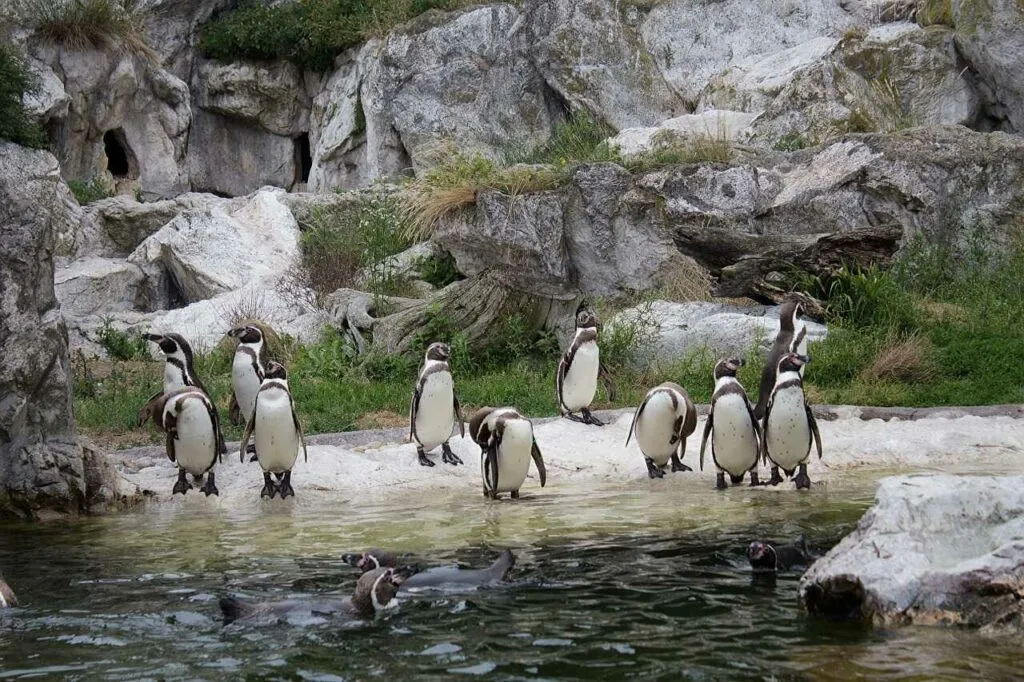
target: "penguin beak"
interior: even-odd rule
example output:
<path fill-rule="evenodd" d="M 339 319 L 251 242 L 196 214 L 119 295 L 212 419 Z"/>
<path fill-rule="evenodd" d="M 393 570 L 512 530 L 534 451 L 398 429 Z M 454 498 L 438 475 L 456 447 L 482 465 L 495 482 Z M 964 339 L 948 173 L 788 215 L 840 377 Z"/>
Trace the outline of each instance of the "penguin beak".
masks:
<path fill-rule="evenodd" d="M 243 328 L 234 328 L 226 332 L 226 336 L 240 337 L 243 331 Z"/>
<path fill-rule="evenodd" d="M 810 356 L 802 355 L 796 357 L 804 364 L 807 364 L 811 362 L 811 360 Z"/>

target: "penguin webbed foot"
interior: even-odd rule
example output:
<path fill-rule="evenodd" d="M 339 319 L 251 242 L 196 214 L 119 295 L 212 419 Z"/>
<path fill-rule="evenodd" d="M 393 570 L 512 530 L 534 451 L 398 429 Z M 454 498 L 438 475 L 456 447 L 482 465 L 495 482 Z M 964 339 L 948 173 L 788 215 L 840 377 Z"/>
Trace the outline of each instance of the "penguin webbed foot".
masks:
<path fill-rule="evenodd" d="M 567 412 L 562 415 L 563 417 L 575 422 L 580 423 L 586 424 L 587 422 L 582 418 L 573 414 L 572 412 Z"/>
<path fill-rule="evenodd" d="M 730 480 L 733 485 L 737 485 L 743 482 L 743 474 L 737 475 L 730 474 Z"/>
<path fill-rule="evenodd" d="M 520 495 L 518 490 L 514 490 L 510 492 L 510 495 L 511 499 L 519 499 Z"/>
<path fill-rule="evenodd" d="M 596 417 L 590 412 L 588 408 L 583 408 L 581 412 L 583 419 L 583 423 L 590 425 L 601 426 L 606 425 Z"/>
<path fill-rule="evenodd" d="M 687 465 L 683 464 L 677 454 L 673 453 L 671 461 L 671 472 L 682 472 L 693 471 L 693 469 Z"/>
<path fill-rule="evenodd" d="M 442 446 L 442 462 L 452 465 L 460 465 L 464 463 L 451 449 L 448 443 L 446 441 Z"/>
<path fill-rule="evenodd" d="M 771 479 L 764 484 L 767 485 L 776 486 L 783 482 L 783 479 L 780 474 L 778 465 L 771 468 Z"/>
<path fill-rule="evenodd" d="M 434 467 L 435 463 L 429 459 L 427 457 L 422 447 L 418 447 L 417 450 L 418 459 L 418 463 L 423 466 Z"/>
<path fill-rule="evenodd" d="M 185 469 L 179 469 L 178 479 L 172 489 L 172 495 L 180 493 L 184 495 L 193 487 L 187 480 Z"/>
<path fill-rule="evenodd" d="M 725 474 L 722 472 L 718 472 L 716 479 L 716 489 L 720 490 L 724 490 L 728 488 L 728 486 L 725 480 Z"/>
<path fill-rule="evenodd" d="M 278 485 L 278 493 L 280 498 L 284 499 L 290 496 L 294 497 L 295 493 L 290 482 L 291 471 L 285 471 L 283 479 Z"/>
<path fill-rule="evenodd" d="M 272 499 L 277 492 L 277 486 L 272 480 L 269 472 L 264 472 L 264 486 L 261 492 L 261 498 L 268 498 Z"/>
<path fill-rule="evenodd" d="M 664 470 L 656 465 L 651 458 L 645 456 L 645 461 L 647 466 L 649 478 L 654 479 L 664 478 L 665 474 Z"/>
<path fill-rule="evenodd" d="M 204 493 L 208 497 L 211 495 L 217 495 L 219 498 L 219 491 L 216 486 L 214 473 L 211 471 L 204 485 L 199 490 Z"/>
<path fill-rule="evenodd" d="M 249 443 L 246 449 L 246 454 L 250 454 L 251 456 L 249 460 L 250 463 L 258 461 L 255 443 Z"/>
<path fill-rule="evenodd" d="M 765 485 L 767 483 L 761 483 L 759 480 L 758 473 L 755 471 L 750 471 L 750 487 L 757 487 L 761 485 Z"/>
<path fill-rule="evenodd" d="M 807 472 L 806 465 L 801 463 L 798 473 L 794 479 L 796 485 L 796 489 L 809 489 L 811 486 L 811 481 Z"/>

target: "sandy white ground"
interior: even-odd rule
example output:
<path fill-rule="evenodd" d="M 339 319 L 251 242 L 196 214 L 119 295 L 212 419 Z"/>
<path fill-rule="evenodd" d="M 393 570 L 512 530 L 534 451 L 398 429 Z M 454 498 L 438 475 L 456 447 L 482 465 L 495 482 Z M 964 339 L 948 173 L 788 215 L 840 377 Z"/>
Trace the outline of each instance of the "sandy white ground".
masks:
<path fill-rule="evenodd" d="M 825 451 L 823 460 L 812 459 L 809 470 L 812 481 L 826 485 L 843 477 L 877 469 L 880 476 L 898 470 L 985 473 L 1024 472 L 1024 419 L 1007 416 L 930 417 L 912 420 L 862 420 L 860 407 L 829 407 L 830 419 L 818 418 Z M 308 464 L 299 459 L 293 473 L 294 488 L 303 499 L 323 495 L 376 500 L 399 494 L 461 491 L 482 501 L 479 448 L 468 438 L 453 437 L 452 448 L 466 463 L 457 467 L 441 463 L 439 450 L 431 456 L 438 463 L 432 468 L 418 465 L 415 448 L 400 429 L 386 431 L 339 434 L 315 437 L 310 445 Z M 621 410 L 602 414 L 608 423 L 603 429 L 559 419 L 535 420 L 536 438 L 547 463 L 548 483 L 542 491 L 533 468 L 523 488 L 524 494 L 555 495 L 583 487 L 628 486 L 647 480 L 646 468 L 635 440 L 624 446 L 633 411 Z M 154 493 L 157 500 L 169 501 L 177 470 L 158 447 L 114 453 L 115 465 L 128 484 Z M 257 463 L 239 463 L 237 444 L 215 469 L 222 504 L 238 498 L 258 498 L 263 478 Z M 716 472 L 709 451 L 703 472 L 699 470 L 699 447 L 706 418 L 700 417 L 695 434 L 688 440 L 684 462 L 695 469 L 694 473 L 672 474 L 650 484 L 675 487 L 713 487 Z M 760 488 L 767 493 L 793 490 L 792 482 L 773 488 Z M 1019 409 L 1009 408 L 1008 413 L 1021 414 Z"/>

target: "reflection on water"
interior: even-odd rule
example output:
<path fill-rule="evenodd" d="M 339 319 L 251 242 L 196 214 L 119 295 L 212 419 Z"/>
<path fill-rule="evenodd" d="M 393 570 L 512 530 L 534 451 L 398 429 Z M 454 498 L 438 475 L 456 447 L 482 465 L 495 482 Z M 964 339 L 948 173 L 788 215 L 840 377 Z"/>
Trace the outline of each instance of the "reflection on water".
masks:
<path fill-rule="evenodd" d="M 872 488 L 867 480 L 817 489 L 808 494 L 770 494 L 738 488 L 723 492 L 666 490 L 654 483 L 626 491 L 607 489 L 537 494 L 518 503 L 417 496 L 388 506 L 302 500 L 225 509 L 216 501 L 192 497 L 142 512 L 60 526 L 3 526 L 0 565 L 27 607 L 0 615 L 0 680 L 42 676 L 82 679 L 344 679 L 481 677 L 485 679 L 898 679 L 1009 679 L 1016 675 L 1020 640 L 986 639 L 977 634 L 914 628 L 887 634 L 806 618 L 796 604 L 797 575 L 783 575 L 771 582 L 753 580 L 744 556 L 745 545 L 755 536 L 786 541 L 805 531 L 813 545 L 829 545 L 848 532 L 870 501 Z M 437 563 L 458 561 L 479 567 L 495 559 L 497 547 L 512 546 L 518 556 L 514 585 L 500 589 L 417 598 L 384 619 L 351 628 L 334 623 L 258 627 L 221 624 L 216 599 L 229 592 L 264 599 L 350 589 L 356 576 L 337 557 L 373 545 L 415 551 Z"/>

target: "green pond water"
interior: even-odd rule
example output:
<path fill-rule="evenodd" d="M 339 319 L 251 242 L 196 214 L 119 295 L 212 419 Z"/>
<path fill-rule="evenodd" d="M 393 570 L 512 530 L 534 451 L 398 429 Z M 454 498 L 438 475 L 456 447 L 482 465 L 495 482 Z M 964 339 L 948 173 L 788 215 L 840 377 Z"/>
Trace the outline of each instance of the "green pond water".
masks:
<path fill-rule="evenodd" d="M 26 606 L 0 613 L 0 679 L 179 680 L 326 680 L 423 679 L 548 680 L 563 679 L 828 680 L 832 679 L 949 680 L 1020 678 L 1020 640 L 938 628 L 910 628 L 889 632 L 813 619 L 800 611 L 796 597 L 798 573 L 780 575 L 773 583 L 753 578 L 743 550 L 753 537 L 787 541 L 804 532 L 813 546 L 828 548 L 850 530 L 873 498 L 874 475 L 801 493 L 775 494 L 736 488 L 726 491 L 677 489 L 655 483 L 623 487 L 526 491 L 518 503 L 452 494 L 415 494 L 374 504 L 324 494 L 236 506 L 195 496 L 125 514 L 63 525 L 0 525 L 0 567 Z M 519 558 L 509 587 L 408 598 L 398 610 L 369 623 L 222 624 L 217 600 L 228 593 L 263 599 L 351 590 L 357 575 L 337 559 L 341 553 L 378 545 L 417 552 L 423 564 L 457 562 L 476 567 L 491 563 L 500 547 L 511 546 Z"/>

